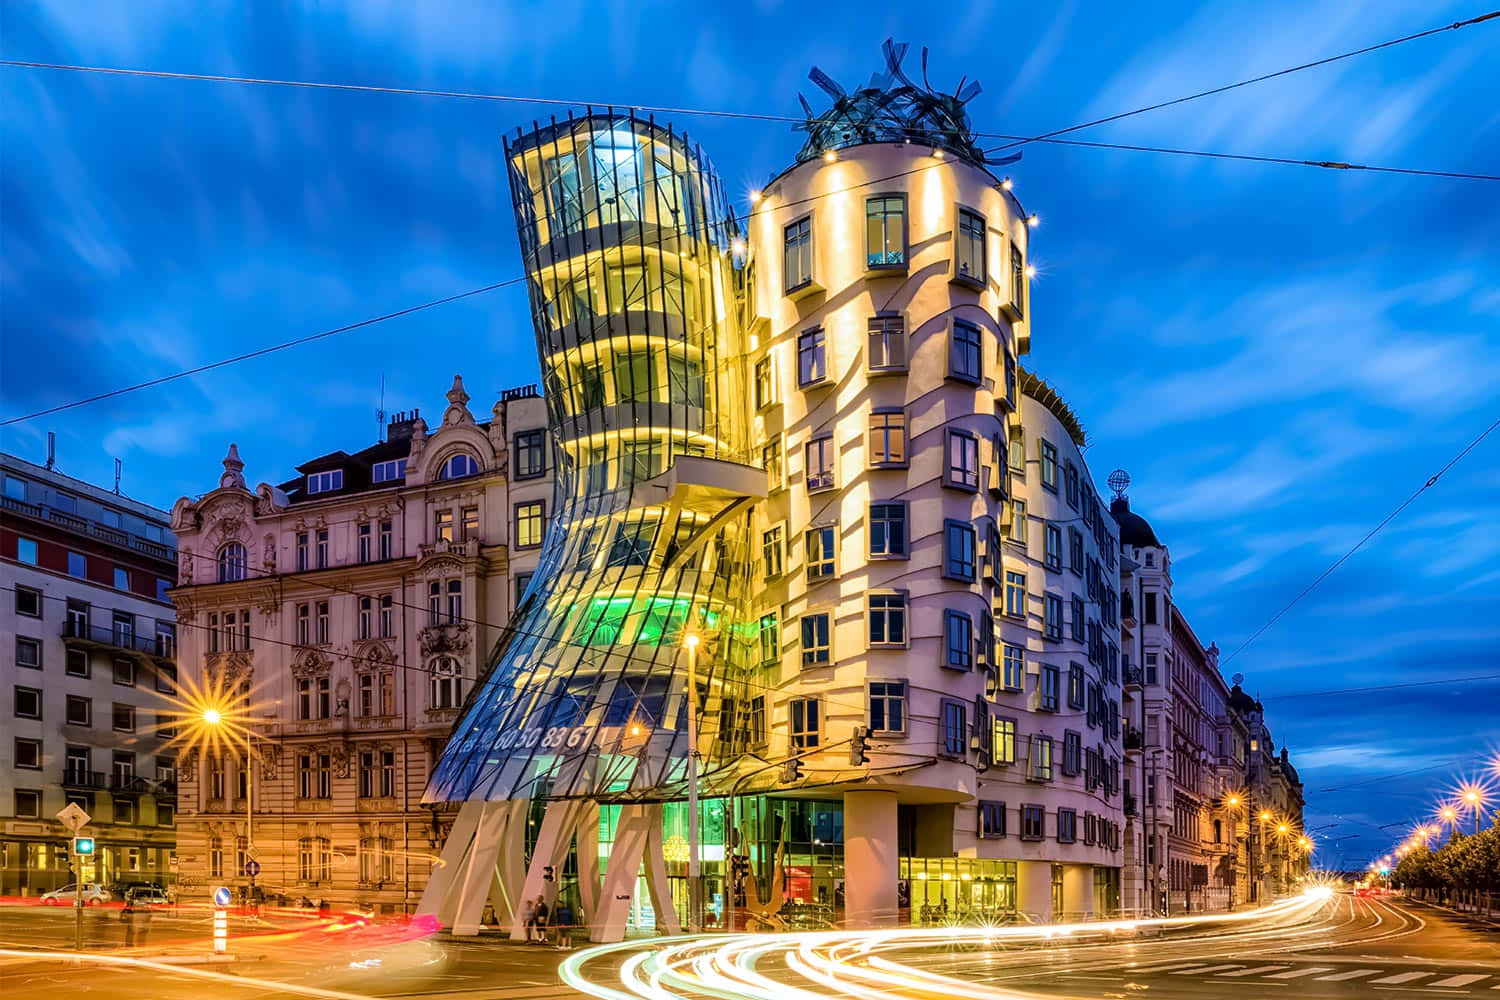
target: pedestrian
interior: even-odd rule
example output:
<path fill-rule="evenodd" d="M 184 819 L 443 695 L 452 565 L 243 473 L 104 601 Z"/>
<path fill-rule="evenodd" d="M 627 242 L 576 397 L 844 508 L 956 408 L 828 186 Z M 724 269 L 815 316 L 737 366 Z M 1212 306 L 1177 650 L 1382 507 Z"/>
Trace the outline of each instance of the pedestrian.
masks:
<path fill-rule="evenodd" d="M 135 933 L 134 908 L 128 898 L 121 912 L 120 918 L 124 928 L 125 938 L 125 946 L 129 948 L 135 946 Z"/>
<path fill-rule="evenodd" d="M 557 929 L 559 950 L 571 950 L 571 940 L 573 916 L 571 909 L 565 901 L 557 907 L 553 916 L 553 922 Z"/>
<path fill-rule="evenodd" d="M 537 943 L 544 945 L 548 942 L 548 926 L 549 910 L 544 897 L 539 895 L 536 902 L 535 919 L 537 931 Z"/>
<path fill-rule="evenodd" d="M 523 931 L 526 942 L 530 943 L 533 937 L 536 918 L 536 908 L 534 900 L 526 899 L 524 903 L 522 914 Z"/>

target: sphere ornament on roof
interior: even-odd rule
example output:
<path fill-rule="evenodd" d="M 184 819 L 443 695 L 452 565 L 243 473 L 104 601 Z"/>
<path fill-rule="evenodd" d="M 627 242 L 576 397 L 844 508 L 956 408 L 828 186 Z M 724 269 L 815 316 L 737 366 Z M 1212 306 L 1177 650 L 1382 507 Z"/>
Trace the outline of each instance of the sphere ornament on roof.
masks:
<path fill-rule="evenodd" d="M 836 149 L 876 142 L 899 142 L 926 145 L 952 153 L 976 165 L 1003 165 L 1020 160 L 1020 152 L 994 160 L 976 143 L 965 105 L 982 91 L 979 82 L 962 78 L 952 94 L 938 91 L 927 82 L 928 49 L 922 48 L 920 85 L 908 77 L 901 65 L 910 45 L 887 39 L 882 46 L 885 69 L 872 75 L 865 87 L 849 92 L 816 66 L 809 73 L 809 79 L 834 101 L 830 108 L 818 115 L 800 92 L 798 98 L 807 120 L 793 127 L 810 135 L 795 159 L 800 163 L 828 156 Z"/>
<path fill-rule="evenodd" d="M 1131 480 L 1129 475 L 1124 469 L 1116 469 L 1111 472 L 1106 480 L 1107 484 L 1114 492 L 1116 497 L 1124 497 L 1125 490 L 1129 487 Z"/>

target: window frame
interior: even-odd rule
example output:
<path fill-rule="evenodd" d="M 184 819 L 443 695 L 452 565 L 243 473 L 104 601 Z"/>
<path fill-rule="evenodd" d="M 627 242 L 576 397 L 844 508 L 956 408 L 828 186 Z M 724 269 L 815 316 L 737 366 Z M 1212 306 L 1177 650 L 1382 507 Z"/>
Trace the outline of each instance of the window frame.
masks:
<path fill-rule="evenodd" d="M 804 488 L 810 494 L 825 492 L 837 489 L 838 484 L 837 467 L 837 456 L 832 432 L 815 435 L 804 444 L 803 460 Z M 812 461 L 815 449 L 821 458 L 826 458 L 826 468 L 820 470 L 815 484 Z"/>
<path fill-rule="evenodd" d="M 802 670 L 825 668 L 833 665 L 834 622 L 832 612 L 825 610 L 807 611 L 798 617 L 799 662 Z M 814 640 L 820 638 L 816 633 L 820 620 L 822 629 L 826 634 L 821 642 L 809 643 L 810 628 Z"/>
<path fill-rule="evenodd" d="M 953 280 L 970 286 L 981 291 L 987 287 L 988 277 L 988 232 L 986 216 L 975 210 L 959 204 L 956 208 L 954 224 Z M 977 264 L 978 272 L 963 272 L 963 263 Z M 976 234 L 978 241 L 976 260 L 974 242 Z"/>
<path fill-rule="evenodd" d="M 984 329 L 976 323 L 956 318 L 950 323 L 947 378 L 977 386 L 984 382 Z M 972 372 L 963 368 L 960 363 L 968 353 L 968 347 L 972 347 L 974 367 Z M 972 345 L 968 339 L 968 334 L 972 334 Z M 961 339 L 960 330 L 965 334 Z"/>
<path fill-rule="evenodd" d="M 969 613 L 948 607 L 943 614 L 943 651 L 941 665 L 945 669 L 961 672 L 971 672 L 974 666 L 974 619 Z M 955 645 L 955 640 L 962 640 L 962 646 Z"/>
<path fill-rule="evenodd" d="M 977 581 L 978 575 L 977 531 L 972 523 L 949 518 L 944 520 L 942 578 L 973 584 Z M 967 538 L 967 561 L 955 561 L 954 538 Z M 965 553 L 957 553 L 961 558 Z"/>
<path fill-rule="evenodd" d="M 1062 558 L 1062 535 L 1060 526 L 1047 520 L 1044 524 L 1044 545 L 1043 562 L 1048 571 L 1060 573 L 1063 567 Z"/>
<path fill-rule="evenodd" d="M 535 428 L 516 432 L 513 436 L 513 479 L 519 481 L 545 477 L 547 469 L 545 429 Z M 523 458 L 535 459 L 535 466 L 523 468 Z"/>
<path fill-rule="evenodd" d="M 815 246 L 811 212 L 783 225 L 782 275 L 783 293 L 787 295 L 812 287 L 815 283 Z M 791 258 L 793 229 L 800 230 L 797 234 L 798 245 L 797 254 L 798 269 L 796 273 L 797 281 L 793 281 L 788 265 Z"/>
<path fill-rule="evenodd" d="M 992 716 L 991 763 L 997 766 L 1015 766 L 1017 759 L 1018 735 L 1018 720 L 1012 717 Z"/>
<path fill-rule="evenodd" d="M 865 199 L 864 224 L 865 262 L 867 271 L 903 271 L 908 268 L 910 255 L 910 216 L 907 196 L 904 191 L 869 194 Z M 883 260 L 879 262 L 872 261 L 873 253 L 870 241 L 872 235 L 871 220 L 871 208 L 877 202 L 883 203 L 882 232 L 889 244 L 889 202 L 899 203 L 899 216 L 901 232 L 901 245 L 899 261 Z M 888 249 L 881 256 L 889 255 Z"/>
<path fill-rule="evenodd" d="M 910 462 L 909 433 L 909 423 L 906 411 L 903 407 L 874 407 L 870 412 L 867 424 L 866 444 L 868 456 L 868 463 L 871 468 L 908 468 Z M 893 442 L 899 443 L 899 449 L 892 447 Z"/>
<path fill-rule="evenodd" d="M 901 374 L 909 371 L 909 345 L 905 314 L 894 311 L 880 311 L 868 319 L 866 345 L 866 372 L 872 376 L 881 375 Z M 884 358 L 883 363 L 876 364 L 876 342 L 881 345 L 881 353 Z M 899 354 L 899 360 L 892 360 L 892 354 Z M 893 352 L 892 345 L 897 345 L 897 349 Z"/>
<path fill-rule="evenodd" d="M 789 699 L 787 703 L 788 745 L 793 752 L 817 749 L 822 746 L 823 722 L 822 698 L 818 696 L 802 696 Z M 808 726 L 809 707 L 813 718 L 813 727 Z"/>
<path fill-rule="evenodd" d="M 968 715 L 970 706 L 965 702 L 946 697 L 941 700 L 937 739 L 937 750 L 938 756 L 950 759 L 966 759 L 969 751 L 969 728 Z"/>
<path fill-rule="evenodd" d="M 513 507 L 513 544 L 516 549 L 527 550 L 538 548 L 544 543 L 546 532 L 546 501 L 541 499 L 518 502 Z M 521 530 L 523 519 L 529 522 L 535 519 L 537 539 L 533 542 L 521 542 Z"/>
<path fill-rule="evenodd" d="M 811 526 L 804 532 L 803 541 L 804 546 L 803 555 L 806 582 L 810 584 L 836 579 L 838 575 L 838 562 L 839 548 L 838 527 L 835 523 Z M 814 550 L 815 534 L 817 548 Z"/>
<path fill-rule="evenodd" d="M 980 839 L 1004 839 L 1007 834 L 1006 824 L 1007 810 L 1005 801 L 981 800 L 978 803 L 976 836 Z"/>
<path fill-rule="evenodd" d="M 866 598 L 867 643 L 870 649 L 904 649 L 909 647 L 910 633 L 910 614 L 907 591 L 901 590 L 881 590 L 868 591 Z M 877 615 L 881 624 L 881 637 L 877 638 Z M 876 601 L 882 602 L 878 609 Z"/>
<path fill-rule="evenodd" d="M 909 685 L 905 679 L 885 679 L 875 678 L 867 680 L 866 686 L 867 702 L 867 713 L 866 720 L 871 734 L 878 734 L 884 737 L 907 735 L 909 712 Z M 896 712 L 899 716 L 899 727 L 890 727 L 893 705 L 897 706 Z M 877 725 L 876 703 L 881 705 L 880 720 L 885 725 Z M 883 689 L 879 693 L 875 690 L 878 685 Z"/>
<path fill-rule="evenodd" d="M 1045 641 L 1052 642 L 1061 642 L 1063 638 L 1063 607 L 1061 594 L 1049 592 L 1044 592 L 1043 636 Z"/>
<path fill-rule="evenodd" d="M 821 325 L 814 325 L 799 332 L 795 342 L 797 366 L 797 386 L 801 391 L 828 385 L 830 379 L 829 339 L 825 330 Z M 804 367 L 804 356 L 808 363 Z"/>
<path fill-rule="evenodd" d="M 904 561 L 910 559 L 910 519 L 909 502 L 904 500 L 870 501 L 867 510 L 867 553 L 869 560 Z M 876 524 L 882 525 L 881 533 L 886 541 L 881 551 L 876 548 Z M 899 545 L 891 545 L 893 537 L 899 539 Z M 899 511 L 899 516 L 892 517 L 893 513 Z M 893 527 L 898 528 L 900 532 L 892 531 Z"/>

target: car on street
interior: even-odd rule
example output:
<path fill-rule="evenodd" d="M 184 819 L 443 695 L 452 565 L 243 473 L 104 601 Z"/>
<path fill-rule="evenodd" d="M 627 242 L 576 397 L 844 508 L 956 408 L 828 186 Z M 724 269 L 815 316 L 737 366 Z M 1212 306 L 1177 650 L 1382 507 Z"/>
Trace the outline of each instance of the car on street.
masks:
<path fill-rule="evenodd" d="M 74 905 L 75 899 L 80 896 L 76 884 L 69 884 L 44 894 L 39 898 L 42 905 Z M 86 883 L 82 885 L 81 898 L 84 905 L 98 905 L 111 902 L 112 898 L 110 892 L 101 885 L 94 883 Z"/>
<path fill-rule="evenodd" d="M 130 891 L 126 897 L 126 905 L 133 908 L 160 908 L 170 906 L 170 900 L 164 891 L 156 887 L 138 887 Z"/>

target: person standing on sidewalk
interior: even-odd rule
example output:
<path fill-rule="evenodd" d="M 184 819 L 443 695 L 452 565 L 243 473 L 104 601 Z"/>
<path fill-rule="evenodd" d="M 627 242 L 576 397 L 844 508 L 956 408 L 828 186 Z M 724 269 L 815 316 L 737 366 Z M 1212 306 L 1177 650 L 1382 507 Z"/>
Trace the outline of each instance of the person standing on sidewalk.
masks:
<path fill-rule="evenodd" d="M 537 931 L 537 943 L 544 945 L 548 943 L 548 920 L 550 915 L 544 896 L 539 895 L 536 902 L 535 919 Z"/>

